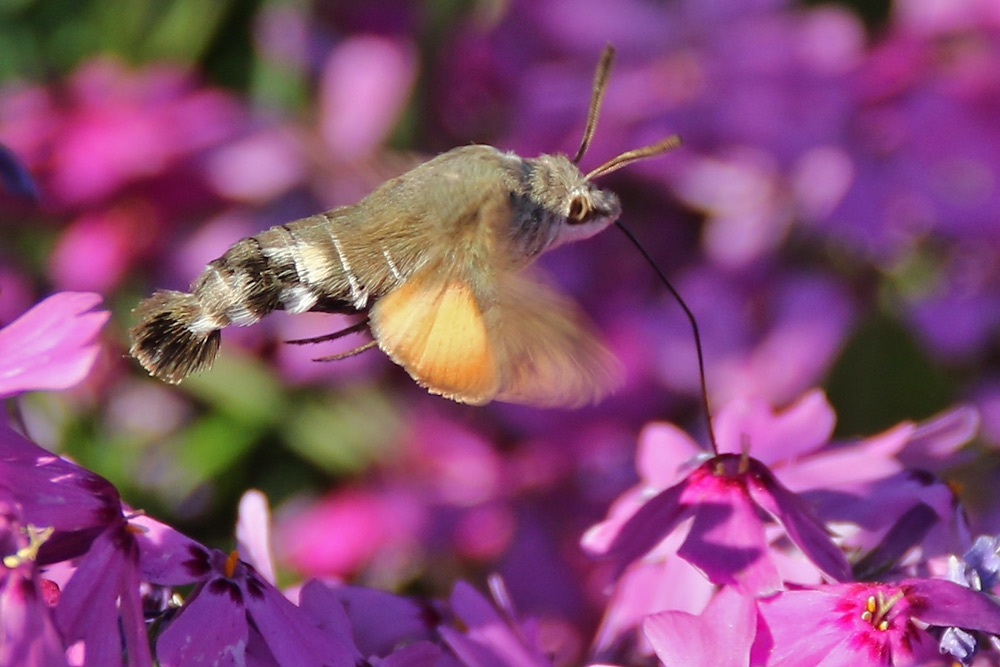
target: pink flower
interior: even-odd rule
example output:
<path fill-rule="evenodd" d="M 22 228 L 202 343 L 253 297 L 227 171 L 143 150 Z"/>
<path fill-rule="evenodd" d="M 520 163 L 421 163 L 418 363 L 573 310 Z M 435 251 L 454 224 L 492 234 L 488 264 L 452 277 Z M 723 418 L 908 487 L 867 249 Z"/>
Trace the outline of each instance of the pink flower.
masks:
<path fill-rule="evenodd" d="M 101 300 L 100 294 L 63 292 L 48 297 L 10 324 L 0 330 L 0 397 L 9 396 L 23 391 L 45 389 L 65 389 L 80 383 L 89 372 L 98 354 L 98 346 L 91 342 L 109 318 L 108 311 L 91 311 Z"/>
<path fill-rule="evenodd" d="M 930 664 L 935 658 L 939 660 L 938 641 L 927 632 L 926 626 L 956 627 L 993 633 L 1000 631 L 1000 606 L 985 595 L 949 581 L 929 579 L 913 579 L 894 584 L 870 583 L 854 583 L 788 591 L 757 603 L 765 628 L 759 628 L 758 642 L 765 640 L 771 646 L 767 664 L 788 666 L 839 665 L 897 665 Z"/>

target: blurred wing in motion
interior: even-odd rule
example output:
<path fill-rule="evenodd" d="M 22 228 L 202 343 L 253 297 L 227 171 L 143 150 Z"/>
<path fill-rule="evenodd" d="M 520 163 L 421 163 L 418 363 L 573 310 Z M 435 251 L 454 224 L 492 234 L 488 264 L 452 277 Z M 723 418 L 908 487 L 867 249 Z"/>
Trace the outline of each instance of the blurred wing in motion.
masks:
<path fill-rule="evenodd" d="M 572 301 L 536 281 L 524 276 L 512 274 L 504 277 L 498 288 L 497 303 L 485 314 L 494 347 L 502 385 L 495 398 L 502 401 L 530 404 L 543 407 L 576 407 L 595 403 L 620 386 L 621 369 L 615 357 L 591 332 L 593 328 L 590 322 Z"/>

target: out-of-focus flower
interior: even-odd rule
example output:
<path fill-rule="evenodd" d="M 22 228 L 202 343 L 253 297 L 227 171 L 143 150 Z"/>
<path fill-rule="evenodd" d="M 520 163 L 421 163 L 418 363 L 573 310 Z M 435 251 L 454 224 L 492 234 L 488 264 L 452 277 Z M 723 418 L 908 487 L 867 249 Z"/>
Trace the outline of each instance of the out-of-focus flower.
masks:
<path fill-rule="evenodd" d="M 37 187 L 31 177 L 26 168 L 20 161 L 12 150 L 0 143 L 0 192 L 19 197 L 37 199 L 38 195 Z"/>
<path fill-rule="evenodd" d="M 840 664 L 896 665 L 931 664 L 940 657 L 937 640 L 927 631 L 926 626 L 955 627 L 995 634 L 1000 630 L 1000 605 L 985 595 L 949 581 L 930 579 L 910 579 L 894 584 L 872 583 L 852 583 L 781 592 L 771 598 L 759 601 L 758 607 L 764 626 L 757 630 L 771 642 L 766 664 L 795 665 Z"/>
<path fill-rule="evenodd" d="M 962 558 L 952 555 L 948 559 L 947 579 L 977 592 L 992 592 L 1000 579 L 1000 556 L 998 549 L 1000 538 L 987 536 L 980 536 Z M 948 627 L 940 638 L 940 652 L 948 654 L 963 665 L 970 665 L 981 644 L 980 638 L 974 633 L 960 627 Z M 989 643 L 995 647 L 1000 644 L 1000 640 L 995 633 L 989 636 Z"/>
<path fill-rule="evenodd" d="M 92 341 L 111 315 L 106 311 L 91 311 L 102 300 L 98 294 L 62 292 L 46 298 L 16 320 L 0 330 L 0 397 L 36 389 L 64 389 L 78 384 L 89 372 L 98 353 L 98 347 Z"/>
<path fill-rule="evenodd" d="M 495 577 L 491 581 L 491 587 L 503 613 L 499 613 L 490 602 L 468 584 L 460 581 L 455 586 L 450 599 L 452 610 L 464 627 L 464 632 L 448 626 L 441 626 L 439 632 L 448 646 L 455 652 L 462 664 L 471 667 L 495 667 L 501 665 L 517 665 L 525 667 L 549 667 L 553 664 L 539 643 L 538 628 L 534 622 L 519 620 L 503 587 L 502 581 Z"/>

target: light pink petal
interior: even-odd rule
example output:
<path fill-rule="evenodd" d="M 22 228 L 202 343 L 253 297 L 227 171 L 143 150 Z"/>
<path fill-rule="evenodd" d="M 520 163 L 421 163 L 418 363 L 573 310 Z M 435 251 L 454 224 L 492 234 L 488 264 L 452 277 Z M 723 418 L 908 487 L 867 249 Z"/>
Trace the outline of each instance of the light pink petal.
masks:
<path fill-rule="evenodd" d="M 97 354 L 97 346 L 90 344 L 111 315 L 105 311 L 87 312 L 101 301 L 100 294 L 61 292 L 48 297 L 9 325 L 0 330 L 0 397 L 28 390 L 41 389 L 65 389 L 82 381 L 89 372 Z"/>
<path fill-rule="evenodd" d="M 969 406 L 961 406 L 945 412 L 917 425 L 899 458 L 910 468 L 938 469 L 947 465 L 954 465 L 956 450 L 971 440 L 979 430 L 980 419 L 978 410 Z"/>
<path fill-rule="evenodd" d="M 704 452 L 684 431 L 672 424 L 658 421 L 644 427 L 639 438 L 636 467 L 643 482 L 647 485 L 660 488 L 664 488 L 675 483 L 678 478 L 678 471 L 683 465 Z"/>
<path fill-rule="evenodd" d="M 415 55 L 409 45 L 378 36 L 356 36 L 343 41 L 330 56 L 323 73 L 320 96 L 322 101 L 322 122 L 321 131 L 328 148 L 338 161 L 347 161 L 371 153 L 388 135 L 400 114 L 408 97 L 416 75 Z"/>
<path fill-rule="evenodd" d="M 270 546 L 270 517 L 267 499 L 260 491 L 252 489 L 245 492 L 240 500 L 236 530 L 237 543 L 240 559 L 252 565 L 262 577 L 272 584 L 276 582 Z"/>
<path fill-rule="evenodd" d="M 604 556 L 616 561 L 616 576 L 620 574 L 629 564 L 645 555 L 675 528 L 679 522 L 690 515 L 689 508 L 680 501 L 688 486 L 688 479 L 663 491 L 645 503 L 619 530 Z"/>
<path fill-rule="evenodd" d="M 767 463 L 795 458 L 818 449 L 830 439 L 835 423 L 835 414 L 822 391 L 814 390 L 804 395 L 794 405 L 776 414 L 765 401 L 737 400 L 722 409 L 714 421 L 721 452 L 740 454 L 745 442 L 754 457 Z"/>
<path fill-rule="evenodd" d="M 25 578 L 15 569 L 0 578 L 0 626 L 0 665 L 31 665 L 39 667 L 66 667 L 67 663 L 63 652 L 62 641 L 57 630 L 50 610 L 46 604 L 37 582 Z"/>
<path fill-rule="evenodd" d="M 687 612 L 693 614 L 700 613 L 711 599 L 716 587 L 700 572 L 684 559 L 671 555 L 664 559 L 650 562 L 639 561 L 630 566 L 617 582 L 594 640 L 594 645 L 598 652 L 609 648 L 626 633 L 638 628 L 643 618 L 652 613 L 666 610 Z"/>
<path fill-rule="evenodd" d="M 786 667 L 804 667 L 820 664 L 822 660 L 851 639 L 850 631 L 837 622 L 835 608 L 838 598 L 836 594 L 810 590 L 800 591 L 787 591 L 757 603 L 761 616 L 773 641 L 773 649 L 769 655 L 768 664 Z M 841 664 L 856 664 L 857 655 L 853 655 L 854 662 L 845 662 Z"/>
<path fill-rule="evenodd" d="M 687 667 L 749 667 L 750 651 L 756 633 L 757 613 L 753 600 L 728 587 L 721 589 L 700 617 L 681 611 L 662 612 L 647 617 L 643 624 L 645 634 L 662 662 L 666 665 L 683 665 Z"/>
<path fill-rule="evenodd" d="M 451 648 L 468 667 L 505 667 L 512 664 L 521 667 L 549 667 L 551 663 L 526 643 L 486 599 L 467 583 L 460 581 L 455 585 L 450 601 L 455 614 L 468 629 L 463 633 L 448 627 L 440 627 L 439 632 Z"/>

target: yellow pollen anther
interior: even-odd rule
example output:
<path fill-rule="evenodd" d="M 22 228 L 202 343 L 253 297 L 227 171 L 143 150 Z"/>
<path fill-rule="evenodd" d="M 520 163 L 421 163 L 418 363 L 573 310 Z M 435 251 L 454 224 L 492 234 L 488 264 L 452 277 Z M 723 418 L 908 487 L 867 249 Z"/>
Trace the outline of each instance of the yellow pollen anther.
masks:
<path fill-rule="evenodd" d="M 27 561 L 31 561 L 36 559 L 41 545 L 51 536 L 54 531 L 54 527 L 50 526 L 43 528 L 39 528 L 30 524 L 22 530 L 27 533 L 29 544 L 20 549 L 14 554 L 8 555 L 3 558 L 3 565 L 9 568 L 13 568 Z"/>
<path fill-rule="evenodd" d="M 888 628 L 888 622 L 884 620 L 878 624 L 877 629 L 881 631 L 886 631 Z"/>
<path fill-rule="evenodd" d="M 861 617 L 863 621 L 869 622 L 872 620 L 873 616 L 872 612 L 866 610 L 862 613 Z"/>
<path fill-rule="evenodd" d="M 866 608 L 867 612 L 873 614 L 877 609 L 875 596 L 869 596 L 866 603 Z"/>
<path fill-rule="evenodd" d="M 883 591 L 879 590 L 877 596 L 869 596 L 865 604 L 865 610 L 861 615 L 862 620 L 868 623 L 874 628 L 880 631 L 887 631 L 890 625 L 887 615 L 892 608 L 905 595 L 901 591 L 886 600 Z"/>
<path fill-rule="evenodd" d="M 232 578 L 239 559 L 238 552 L 233 549 L 226 560 L 224 573 L 227 578 Z"/>

